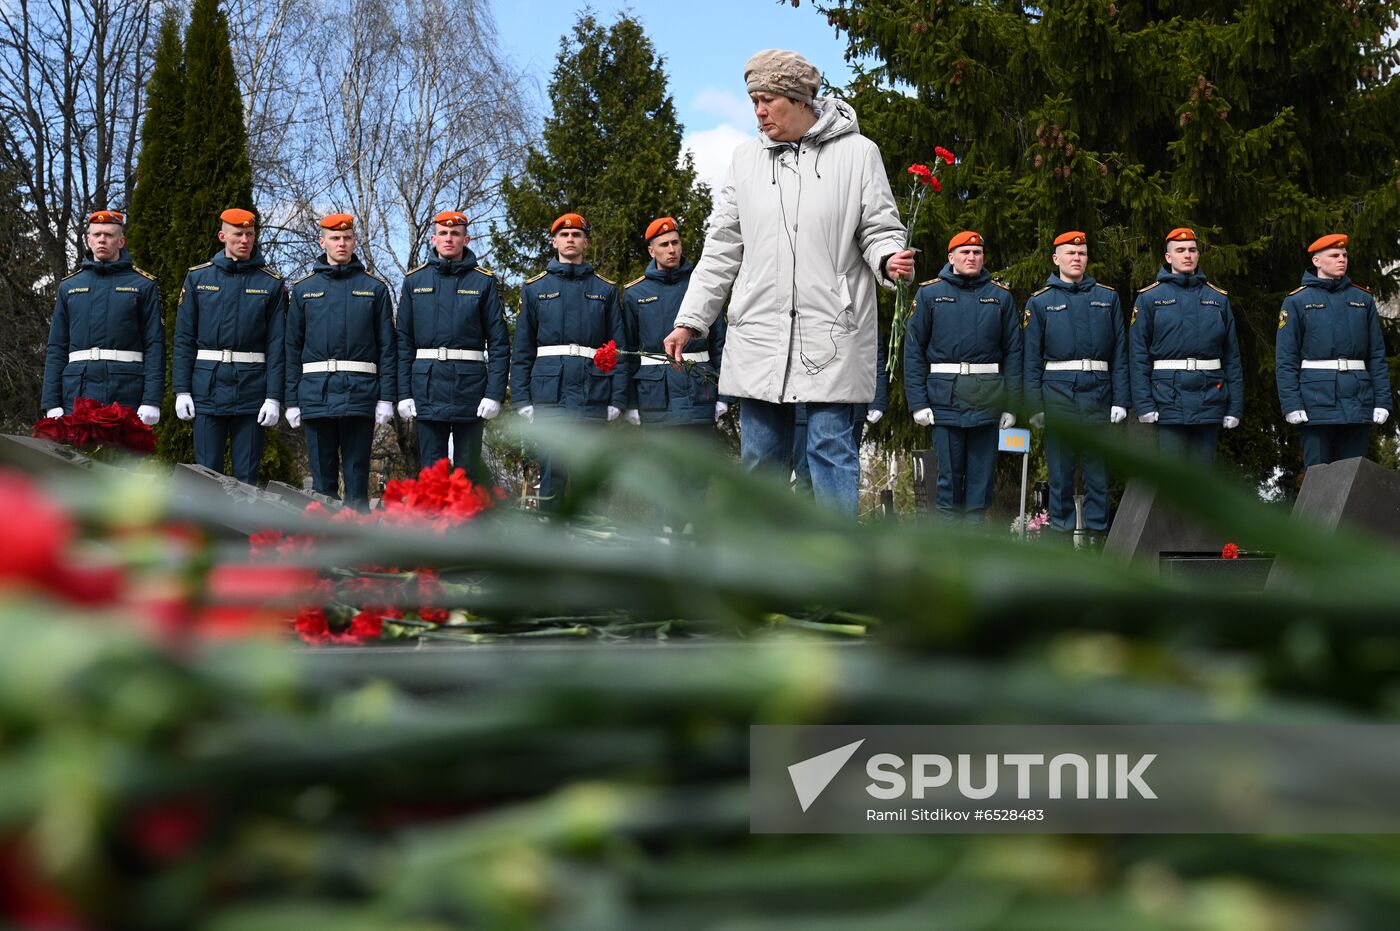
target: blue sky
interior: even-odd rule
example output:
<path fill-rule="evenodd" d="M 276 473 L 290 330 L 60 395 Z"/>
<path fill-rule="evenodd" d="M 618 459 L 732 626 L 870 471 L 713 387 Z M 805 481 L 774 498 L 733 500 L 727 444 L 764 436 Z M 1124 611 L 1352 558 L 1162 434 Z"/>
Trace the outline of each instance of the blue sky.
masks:
<path fill-rule="evenodd" d="M 717 184 L 734 146 L 756 132 L 742 78 L 743 65 L 750 55 L 763 48 L 791 48 L 807 56 L 833 85 L 845 85 L 851 74 L 843 58 L 845 45 L 809 0 L 803 0 L 798 8 L 771 0 L 709 0 L 699 3 L 666 2 L 620 3 L 603 0 L 492 0 L 501 45 L 514 62 L 537 78 L 537 101 L 545 112 L 549 108 L 543 99 L 562 35 L 570 29 L 580 11 L 590 5 L 601 23 L 612 23 L 624 9 L 639 18 L 665 64 L 669 84 L 685 134 L 685 145 L 694 152 L 702 178 Z"/>

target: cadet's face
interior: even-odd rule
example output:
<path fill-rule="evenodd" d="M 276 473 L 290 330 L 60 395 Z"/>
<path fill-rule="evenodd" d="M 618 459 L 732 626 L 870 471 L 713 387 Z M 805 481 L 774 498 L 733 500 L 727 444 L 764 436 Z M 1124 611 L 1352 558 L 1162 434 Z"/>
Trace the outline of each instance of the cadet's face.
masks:
<path fill-rule="evenodd" d="M 356 243 L 356 237 L 353 230 L 338 231 L 334 230 L 324 230 L 320 239 L 320 243 L 329 261 L 333 264 L 347 264 L 355 249 Z"/>
<path fill-rule="evenodd" d="M 758 130 L 774 141 L 796 142 L 815 124 L 815 115 L 811 108 L 787 97 L 765 92 L 755 92 L 750 95 L 758 125 Z"/>
<path fill-rule="evenodd" d="M 672 231 L 653 238 L 648 245 L 649 254 L 656 261 L 658 268 L 669 270 L 678 268 L 682 260 L 682 248 L 681 239 L 678 232 Z"/>
<path fill-rule="evenodd" d="M 1165 261 L 1172 271 L 1179 274 L 1189 274 L 1195 271 L 1199 265 L 1200 253 L 1198 244 L 1194 241 L 1180 241 L 1167 244 L 1165 256 Z"/>
<path fill-rule="evenodd" d="M 97 261 L 106 262 L 115 260 L 120 254 L 121 249 L 125 246 L 124 228 L 118 224 L 90 224 L 86 238 L 88 247 Z"/>
<path fill-rule="evenodd" d="M 225 253 L 230 259 L 247 261 L 251 256 L 256 242 L 256 231 L 250 227 L 236 227 L 224 222 L 217 237 L 225 245 Z"/>
<path fill-rule="evenodd" d="M 1344 248 L 1332 248 L 1319 251 L 1312 256 L 1313 265 L 1321 276 L 1329 278 L 1341 278 L 1346 274 L 1349 264 L 1348 251 Z"/>
<path fill-rule="evenodd" d="M 952 266 L 954 273 L 966 276 L 974 276 L 980 273 L 984 264 L 984 251 L 982 246 L 960 246 L 948 253 L 948 259 Z"/>
<path fill-rule="evenodd" d="M 1052 259 L 1061 279 L 1068 282 L 1078 282 L 1083 278 L 1088 258 L 1088 251 L 1086 245 L 1078 245 L 1069 244 L 1056 247 Z"/>
<path fill-rule="evenodd" d="M 588 246 L 588 238 L 582 230 L 574 229 L 561 229 L 553 236 L 553 245 L 559 261 L 570 264 L 579 264 Z"/>
<path fill-rule="evenodd" d="M 438 255 L 445 259 L 456 260 L 462 256 L 470 239 L 463 226 L 446 226 L 436 223 L 433 238 L 433 243 Z"/>

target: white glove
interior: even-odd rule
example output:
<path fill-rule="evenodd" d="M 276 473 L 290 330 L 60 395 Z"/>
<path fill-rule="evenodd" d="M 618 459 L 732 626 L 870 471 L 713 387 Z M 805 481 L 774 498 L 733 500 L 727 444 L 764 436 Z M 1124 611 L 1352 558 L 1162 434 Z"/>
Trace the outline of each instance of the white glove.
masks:
<path fill-rule="evenodd" d="M 266 399 L 259 412 L 257 421 L 260 426 L 268 428 L 276 426 L 278 422 L 281 406 L 279 402 L 273 399 Z"/>
<path fill-rule="evenodd" d="M 915 422 L 922 426 L 930 426 L 934 424 L 934 414 L 930 408 L 925 408 L 915 412 L 912 416 Z"/>
<path fill-rule="evenodd" d="M 1139 415 L 1138 419 L 1140 423 L 1149 424 L 1154 424 L 1158 422 L 1159 414 L 1157 411 L 1154 411 Z"/>
<path fill-rule="evenodd" d="M 139 419 L 148 426 L 154 426 L 159 422 L 161 414 L 159 408 L 151 405 L 141 405 L 138 409 L 137 414 Z"/>
<path fill-rule="evenodd" d="M 1014 414 L 1007 412 L 1003 412 L 1000 417 L 999 426 L 1000 429 L 1008 429 L 1015 426 L 1016 420 Z"/>
<path fill-rule="evenodd" d="M 635 409 L 628 409 L 625 414 L 627 422 L 635 426 L 640 426 L 641 420 L 639 410 Z"/>
<path fill-rule="evenodd" d="M 491 420 L 498 416 L 501 410 L 501 403 L 495 400 L 484 397 L 477 408 L 477 416 L 484 420 Z"/>
<path fill-rule="evenodd" d="M 715 418 L 716 422 L 726 414 L 730 406 L 725 402 L 721 401 L 717 401 L 715 405 Z"/>
<path fill-rule="evenodd" d="M 393 417 L 393 406 L 390 401 L 381 400 L 376 402 L 374 417 L 375 423 L 380 425 L 389 423 Z"/>
<path fill-rule="evenodd" d="M 1286 422 L 1292 425 L 1299 425 L 1308 422 L 1308 416 L 1304 410 L 1298 410 L 1287 413 L 1285 417 Z"/>
<path fill-rule="evenodd" d="M 285 412 L 285 418 L 289 427 L 296 429 L 301 426 L 301 412 L 299 407 L 288 407 Z"/>
<path fill-rule="evenodd" d="M 528 405 L 521 407 L 518 411 L 519 415 L 525 419 L 526 421 L 533 422 L 534 409 L 534 405 Z"/>
<path fill-rule="evenodd" d="M 177 393 L 175 401 L 175 411 L 177 418 L 183 421 L 188 421 L 193 419 L 196 413 L 192 397 L 190 393 Z"/>
<path fill-rule="evenodd" d="M 406 421 L 412 421 L 417 417 L 416 406 L 414 399 L 410 398 L 398 401 L 397 408 L 398 417 Z"/>
<path fill-rule="evenodd" d="M 1111 406 L 1110 415 L 1110 423 L 1115 424 L 1119 423 L 1125 420 L 1127 416 L 1127 410 L 1120 406 Z"/>
<path fill-rule="evenodd" d="M 1233 429 L 1239 426 L 1240 422 L 1239 418 L 1231 416 L 1225 416 L 1223 419 L 1222 424 L 1225 429 Z"/>
<path fill-rule="evenodd" d="M 883 410 L 871 409 L 867 411 L 866 417 L 867 423 L 872 424 L 872 425 L 877 423 L 883 418 Z"/>
<path fill-rule="evenodd" d="M 1029 422 L 1030 427 L 1037 429 L 1043 429 L 1045 424 L 1045 412 L 1038 412 L 1030 417 Z"/>
<path fill-rule="evenodd" d="M 1388 420 L 1389 414 L 1389 410 L 1382 408 L 1373 408 L 1373 420 L 1375 424 L 1383 424 Z"/>
<path fill-rule="evenodd" d="M 64 412 L 64 408 L 60 407 L 56 407 L 47 410 L 46 417 L 51 418 L 58 418 L 63 416 Z"/>
<path fill-rule="evenodd" d="M 611 405 L 607 406 L 607 414 L 606 418 L 609 423 L 617 419 L 622 414 L 621 409 Z"/>

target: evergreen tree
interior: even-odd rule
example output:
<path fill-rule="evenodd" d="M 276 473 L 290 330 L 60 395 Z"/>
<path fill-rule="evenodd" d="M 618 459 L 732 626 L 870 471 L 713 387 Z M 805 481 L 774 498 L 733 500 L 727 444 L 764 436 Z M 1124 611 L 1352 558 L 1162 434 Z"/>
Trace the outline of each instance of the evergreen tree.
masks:
<path fill-rule="evenodd" d="M 555 112 L 545 120 L 541 147 L 530 146 L 520 178 L 502 185 L 507 220 L 504 228 L 491 227 L 497 266 L 514 276 L 534 274 L 553 256 L 548 226 L 563 212 L 580 212 L 591 224 L 589 261 L 603 274 L 622 283 L 642 273 L 649 261 L 642 235 L 650 219 L 667 214 L 678 220 L 689 257 L 697 258 L 712 199 L 707 185 L 697 183 L 691 155 L 681 156 L 682 127 L 677 119 L 662 63 L 638 21 L 625 14 L 607 29 L 585 13 L 562 40 L 549 91 Z"/>
<path fill-rule="evenodd" d="M 923 279 L 937 274 L 950 232 L 975 227 L 989 239 L 989 262 L 1024 301 L 1050 271 L 1048 243 L 1057 231 L 1082 228 L 1091 238 L 1091 275 L 1119 290 L 1125 309 L 1161 264 L 1164 233 L 1175 226 L 1193 226 L 1202 238 L 1204 271 L 1232 294 L 1247 377 L 1246 415 L 1242 427 L 1226 434 L 1222 451 L 1248 478 L 1262 483 L 1299 468 L 1296 431 L 1284 428 L 1273 388 L 1273 343 L 1280 300 L 1298 284 L 1307 242 L 1327 231 L 1351 234 L 1352 276 L 1384 298 L 1400 286 L 1392 265 L 1400 222 L 1400 102 L 1393 83 L 1395 6 L 1373 0 L 1297 4 L 1263 0 L 1188 0 L 1169 4 L 1059 0 L 1032 5 L 836 0 L 815 4 L 847 38 L 849 55 L 876 64 L 859 72 L 849 91 L 864 132 L 881 144 L 892 179 L 943 144 L 961 157 L 946 179 L 948 195 L 930 200 L 917 231 Z"/>
<path fill-rule="evenodd" d="M 163 17 L 151 76 L 146 86 L 145 113 L 141 128 L 141 146 L 127 227 L 128 246 L 137 265 L 157 276 L 165 302 L 167 330 L 173 332 L 174 308 L 187 263 L 182 255 L 172 254 L 175 219 L 182 208 L 183 129 L 185 100 L 185 70 L 179 18 L 172 10 Z"/>
<path fill-rule="evenodd" d="M 6 322 L 6 339 L 0 346 L 0 431 L 26 433 L 38 417 L 44 366 L 44 351 L 55 287 L 45 254 L 38 244 L 34 211 L 21 197 L 21 178 L 26 175 L 20 164 L 23 156 L 8 128 L 0 125 L 0 318 Z M 41 281 L 49 284 L 41 290 Z"/>

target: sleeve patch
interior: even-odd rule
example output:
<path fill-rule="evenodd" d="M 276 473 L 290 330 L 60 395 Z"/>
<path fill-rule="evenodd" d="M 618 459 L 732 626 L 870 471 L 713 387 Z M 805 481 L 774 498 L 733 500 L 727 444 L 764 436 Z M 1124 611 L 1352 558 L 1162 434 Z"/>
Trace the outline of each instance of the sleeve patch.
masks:
<path fill-rule="evenodd" d="M 1285 307 L 1280 310 L 1278 321 L 1278 329 L 1282 330 L 1286 327 L 1289 317 L 1288 309 Z"/>

